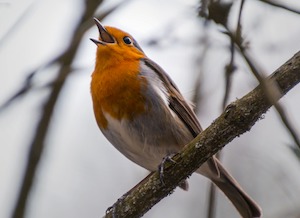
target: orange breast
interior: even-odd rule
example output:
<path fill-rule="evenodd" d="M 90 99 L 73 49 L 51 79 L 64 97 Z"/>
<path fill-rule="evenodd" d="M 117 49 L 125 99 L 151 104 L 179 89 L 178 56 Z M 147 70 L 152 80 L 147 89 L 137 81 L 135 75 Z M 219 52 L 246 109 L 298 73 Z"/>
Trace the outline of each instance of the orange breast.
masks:
<path fill-rule="evenodd" d="M 138 76 L 139 65 L 139 61 L 127 61 L 123 60 L 121 64 L 114 64 L 110 66 L 105 66 L 97 65 L 92 75 L 91 92 L 95 116 L 98 124 L 100 128 L 107 128 L 108 123 L 104 115 L 105 112 L 112 117 L 119 120 L 124 119 L 132 119 L 146 110 L 145 97 L 141 91 L 147 84 L 145 78 Z"/>

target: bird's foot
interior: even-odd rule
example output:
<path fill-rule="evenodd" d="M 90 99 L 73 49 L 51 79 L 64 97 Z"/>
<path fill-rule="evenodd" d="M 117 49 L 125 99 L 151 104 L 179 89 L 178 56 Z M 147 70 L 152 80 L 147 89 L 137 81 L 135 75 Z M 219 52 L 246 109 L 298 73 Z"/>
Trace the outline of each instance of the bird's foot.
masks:
<path fill-rule="evenodd" d="M 165 163 L 168 162 L 176 163 L 175 159 L 174 161 L 173 158 L 176 153 L 172 153 L 174 154 L 170 154 L 166 156 L 162 159 L 162 161 L 158 167 L 160 180 L 163 185 L 165 185 L 164 180 L 164 173 Z"/>
<path fill-rule="evenodd" d="M 127 193 L 125 194 L 120 198 L 118 198 L 117 202 L 116 202 L 111 206 L 107 208 L 106 213 L 107 214 L 111 212 L 112 216 L 112 218 L 116 218 L 118 217 L 116 213 L 116 208 L 119 203 L 124 200 L 127 195 Z"/>

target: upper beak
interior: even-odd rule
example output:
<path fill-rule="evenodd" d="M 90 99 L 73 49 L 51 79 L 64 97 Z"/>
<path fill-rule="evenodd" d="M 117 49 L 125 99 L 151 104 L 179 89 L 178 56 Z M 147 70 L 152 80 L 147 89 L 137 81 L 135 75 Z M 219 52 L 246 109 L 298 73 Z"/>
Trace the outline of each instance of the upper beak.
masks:
<path fill-rule="evenodd" d="M 114 39 L 108 32 L 97 18 L 94 18 L 94 20 L 98 28 L 99 32 L 99 40 L 90 38 L 90 40 L 94 42 L 97 46 L 98 44 L 105 45 L 107 43 L 114 43 L 115 41 Z"/>

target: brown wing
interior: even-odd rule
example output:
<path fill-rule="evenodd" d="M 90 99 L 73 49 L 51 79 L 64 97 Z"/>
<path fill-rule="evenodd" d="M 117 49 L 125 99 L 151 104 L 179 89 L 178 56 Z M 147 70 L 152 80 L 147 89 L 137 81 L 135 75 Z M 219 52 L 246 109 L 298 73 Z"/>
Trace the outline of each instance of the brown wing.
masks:
<path fill-rule="evenodd" d="M 170 96 L 169 101 L 169 105 L 170 109 L 172 109 L 182 121 L 189 130 L 193 136 L 194 137 L 196 137 L 202 130 L 202 129 L 198 120 L 195 114 L 192 109 L 185 100 L 179 90 L 175 84 L 172 80 L 162 68 L 154 62 L 149 59 L 144 59 L 145 64 L 155 72 L 157 73 L 161 80 L 165 85 L 165 87 Z"/>
<path fill-rule="evenodd" d="M 165 71 L 158 65 L 154 62 L 149 59 L 144 59 L 146 66 L 147 66 L 153 70 L 158 75 L 165 85 L 166 89 L 170 95 L 169 104 L 170 109 L 174 111 L 181 120 L 189 130 L 193 136 L 194 137 L 196 137 L 202 130 L 201 126 L 194 112 L 182 95 L 179 90 L 175 84 Z M 216 175 L 219 175 L 219 170 L 215 161 L 215 157 L 212 157 L 206 162 L 208 167 L 209 167 L 208 171 L 212 171 L 211 172 Z M 205 173 L 204 173 L 207 177 L 209 175 Z"/>

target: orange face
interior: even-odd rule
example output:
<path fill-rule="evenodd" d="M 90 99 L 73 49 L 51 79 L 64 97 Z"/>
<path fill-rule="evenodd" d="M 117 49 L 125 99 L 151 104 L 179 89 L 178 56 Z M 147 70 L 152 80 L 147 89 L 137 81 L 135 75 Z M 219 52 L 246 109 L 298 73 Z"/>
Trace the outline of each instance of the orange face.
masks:
<path fill-rule="evenodd" d="M 114 59 L 114 62 L 119 62 L 129 60 L 136 60 L 145 57 L 145 55 L 142 50 L 138 44 L 131 35 L 123 31 L 116 28 L 107 26 L 105 27 L 97 20 L 95 19 L 99 32 L 99 40 L 91 39 L 97 46 L 97 60 L 96 64 L 98 65 L 100 64 L 102 68 L 108 65 L 111 61 L 108 60 Z"/>
<path fill-rule="evenodd" d="M 99 30 L 99 40 L 91 39 L 97 46 L 97 51 L 95 69 L 92 75 L 91 90 L 92 97 L 93 99 L 94 111 L 98 124 L 102 128 L 106 128 L 107 124 L 105 113 L 118 120 L 125 119 L 130 119 L 134 116 L 141 113 L 145 110 L 144 97 L 141 92 L 142 87 L 146 85 L 146 80 L 139 75 L 140 63 L 140 59 L 145 57 L 145 54 L 131 35 L 116 28 L 110 27 L 103 27 L 99 21 L 95 20 Z"/>

